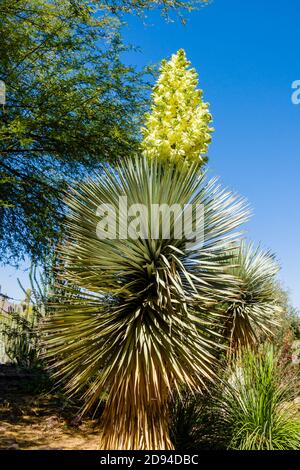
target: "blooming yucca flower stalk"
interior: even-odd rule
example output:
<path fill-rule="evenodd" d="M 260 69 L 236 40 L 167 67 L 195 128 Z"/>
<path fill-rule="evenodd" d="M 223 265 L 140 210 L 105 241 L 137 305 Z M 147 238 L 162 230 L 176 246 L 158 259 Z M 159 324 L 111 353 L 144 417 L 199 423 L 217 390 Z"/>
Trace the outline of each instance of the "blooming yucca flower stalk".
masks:
<path fill-rule="evenodd" d="M 172 56 L 169 62 L 163 61 L 159 78 L 153 92 L 152 99 L 151 113 L 147 114 L 145 126 L 142 130 L 144 138 L 141 144 L 143 152 L 149 159 L 158 158 L 178 164 L 197 162 L 200 166 L 207 160 L 206 155 L 211 138 L 212 129 L 210 125 L 212 117 L 208 109 L 208 104 L 202 101 L 202 90 L 197 89 L 198 79 L 196 71 L 190 67 L 190 63 L 186 58 L 185 53 L 182 49 Z"/>

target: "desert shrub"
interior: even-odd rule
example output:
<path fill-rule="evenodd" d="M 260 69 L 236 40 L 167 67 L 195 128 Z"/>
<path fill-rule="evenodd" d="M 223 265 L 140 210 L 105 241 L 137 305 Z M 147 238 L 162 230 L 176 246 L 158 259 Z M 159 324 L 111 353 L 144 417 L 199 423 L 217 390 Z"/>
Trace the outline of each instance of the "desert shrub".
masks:
<path fill-rule="evenodd" d="M 210 386 L 208 391 L 201 394 L 187 391 L 182 392 L 180 396 L 176 394 L 170 402 L 170 433 L 172 441 L 176 450 L 221 450 L 225 449 L 240 450 L 291 450 L 300 449 L 300 417 L 294 399 L 299 395 L 300 375 L 298 366 L 292 365 L 291 359 L 285 352 L 285 344 L 276 345 L 269 343 L 259 345 L 254 349 L 246 349 L 229 358 L 224 355 L 220 360 L 223 364 L 223 373 L 219 370 L 218 374 L 220 381 Z"/>
<path fill-rule="evenodd" d="M 247 350 L 238 356 L 230 366 L 227 375 L 227 379 L 223 382 L 222 391 L 218 398 L 217 403 L 220 419 L 226 428 L 230 438 L 229 448 L 241 450 L 291 450 L 300 449 L 300 420 L 293 402 L 297 387 L 297 375 L 286 365 L 280 362 L 273 346 L 269 344 L 264 346 L 257 352 Z"/>
<path fill-rule="evenodd" d="M 200 394 L 187 391 L 182 392 L 181 396 L 176 394 L 170 402 L 170 435 L 175 449 L 180 451 L 203 450 L 222 450 L 226 449 L 230 439 L 223 428 L 223 423 L 218 419 L 216 403 L 217 387 L 213 388 Z"/>

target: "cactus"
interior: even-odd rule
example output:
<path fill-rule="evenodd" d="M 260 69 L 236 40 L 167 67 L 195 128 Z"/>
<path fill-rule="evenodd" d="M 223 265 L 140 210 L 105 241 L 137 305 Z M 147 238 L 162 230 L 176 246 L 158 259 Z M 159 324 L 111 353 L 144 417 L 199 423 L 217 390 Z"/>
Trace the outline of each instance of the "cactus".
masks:
<path fill-rule="evenodd" d="M 2 362 L 11 362 L 23 367 L 30 368 L 37 367 L 40 363 L 40 336 L 39 329 L 40 323 L 46 312 L 45 304 L 46 294 L 46 282 L 42 275 L 38 281 L 36 274 L 37 267 L 32 265 L 29 276 L 31 288 L 25 290 L 18 280 L 19 284 L 25 295 L 24 300 L 20 303 L 16 303 L 8 304 L 3 298 L 0 302 L 0 335 L 2 346 L 2 351 L 1 358 Z"/>

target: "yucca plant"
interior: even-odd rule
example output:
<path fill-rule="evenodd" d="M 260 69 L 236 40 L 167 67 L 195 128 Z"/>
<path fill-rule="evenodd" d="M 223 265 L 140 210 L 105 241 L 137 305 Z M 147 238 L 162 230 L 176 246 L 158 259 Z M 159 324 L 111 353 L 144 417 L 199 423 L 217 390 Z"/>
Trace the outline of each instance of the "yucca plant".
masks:
<path fill-rule="evenodd" d="M 250 243 L 243 240 L 240 245 L 233 248 L 229 271 L 236 279 L 237 291 L 235 298 L 224 304 L 217 302 L 215 306 L 216 311 L 224 312 L 219 319 L 222 326 L 220 338 L 221 343 L 228 345 L 226 358 L 223 350 L 219 350 L 223 365 L 235 360 L 235 354 L 240 354 L 241 348 L 258 347 L 265 338 L 272 336 L 279 323 L 281 310 L 276 277 L 279 268 L 274 256 L 270 252 L 266 252 Z M 227 426 L 219 420 L 220 410 L 214 405 L 223 392 L 216 382 L 207 394 L 195 394 L 188 391 L 182 397 L 176 395 L 171 402 L 171 432 L 173 440 L 177 447 L 181 448 L 190 446 L 195 449 L 208 448 L 225 448 L 227 443 L 230 438 L 227 432 Z M 221 367 L 218 373 L 219 378 L 223 376 Z"/>
<path fill-rule="evenodd" d="M 253 243 L 248 243 L 244 240 L 238 247 L 233 250 L 233 256 L 230 271 L 235 278 L 239 287 L 238 297 L 231 302 L 223 304 L 222 308 L 224 312 L 224 329 L 222 333 L 228 340 L 230 347 L 230 353 L 236 351 L 241 347 L 250 346 L 258 343 L 261 338 L 270 336 L 275 327 L 278 323 L 280 310 L 280 304 L 278 301 L 278 289 L 276 281 L 276 277 L 279 270 L 279 266 L 273 254 L 269 251 L 265 251 L 259 247 L 255 247 Z"/>
<path fill-rule="evenodd" d="M 84 411 L 94 407 L 104 395 L 107 399 L 103 420 L 102 449 L 168 449 L 173 447 L 169 437 L 168 400 L 171 393 L 184 385 L 193 390 L 198 390 L 215 375 L 216 349 L 219 342 L 214 336 L 219 317 L 209 305 L 235 299 L 237 288 L 236 279 L 227 271 L 233 242 L 239 239 L 238 226 L 248 218 L 248 209 L 244 200 L 220 187 L 215 181 L 208 181 L 195 164 L 181 171 L 176 166 L 141 157 L 121 162 L 116 169 L 107 168 L 105 173 L 82 184 L 67 197 L 69 211 L 65 226 L 65 239 L 58 251 L 64 267 L 61 276 L 77 289 L 75 297 L 70 286 L 70 300 L 65 296 L 54 308 L 54 314 L 45 325 L 45 345 L 53 372 L 64 384 L 69 394 L 82 393 L 85 402 Z M 176 234 L 187 204 L 204 207 L 203 227 L 197 227 L 194 211 L 188 215 L 189 222 L 194 222 L 180 239 Z M 165 236 L 165 221 L 160 217 L 154 216 L 152 211 L 156 204 L 171 207 L 176 203 L 180 209 L 170 221 L 170 234 Z M 127 197 L 128 208 L 139 203 L 149 211 L 146 218 L 133 218 L 126 229 L 127 210 L 119 197 Z M 117 220 L 117 237 L 110 228 L 103 238 L 103 218 L 99 221 L 103 208 L 114 212 Z M 131 224 L 137 225 L 139 219 L 140 236 L 130 237 Z M 153 234 L 154 229 L 156 236 L 144 237 L 145 233 Z"/>
<path fill-rule="evenodd" d="M 296 375 L 292 380 L 292 375 L 288 374 L 289 380 L 286 380 L 286 369 L 280 364 L 272 346 L 268 344 L 258 351 L 247 349 L 238 355 L 227 373 L 227 379 L 222 389 L 222 393 L 218 403 L 219 413 L 230 437 L 229 448 L 241 450 L 300 450 L 300 422 L 299 415 L 292 402 L 294 397 Z"/>
<path fill-rule="evenodd" d="M 172 449 L 169 431 L 169 415 L 168 402 L 171 395 L 182 390 L 201 391 L 209 381 L 216 378 L 218 349 L 227 339 L 233 344 L 247 344 L 255 335 L 256 327 L 266 331 L 274 308 L 271 286 L 275 271 L 270 258 L 240 249 L 240 234 L 235 231 L 248 217 L 248 209 L 244 200 L 220 187 L 215 180 L 209 181 L 199 172 L 204 163 L 212 130 L 210 126 L 212 118 L 197 86 L 197 75 L 181 50 L 167 62 L 163 62 L 160 77 L 153 93 L 152 113 L 147 115 L 141 144 L 142 156 L 123 161 L 114 169 L 107 166 L 102 174 L 80 185 L 67 196 L 66 201 L 69 210 L 65 226 L 65 236 L 58 250 L 63 287 L 61 300 L 54 307 L 54 314 L 44 326 L 46 354 L 54 374 L 64 385 L 69 394 L 82 394 L 85 403 L 82 412 L 95 408 L 101 399 L 106 399 L 101 446 L 105 449 Z"/>

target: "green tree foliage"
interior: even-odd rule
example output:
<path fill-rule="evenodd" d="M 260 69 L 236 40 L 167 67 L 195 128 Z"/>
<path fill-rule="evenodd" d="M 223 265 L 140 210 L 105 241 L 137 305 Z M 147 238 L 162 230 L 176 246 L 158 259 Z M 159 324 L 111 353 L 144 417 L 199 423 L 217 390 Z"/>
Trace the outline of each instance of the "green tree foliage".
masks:
<path fill-rule="evenodd" d="M 55 240 L 63 206 L 59 201 L 64 184 L 68 177 L 80 174 L 81 164 L 91 168 L 104 159 L 121 157 L 134 147 L 134 120 L 138 99 L 137 77 L 132 70 L 121 63 L 119 57 L 122 48 L 115 24 L 103 17 L 98 21 L 84 2 L 35 0 L 21 0 L 16 2 L 6 0 L 1 3 L 0 16 L 1 32 L 0 55 L 0 75 L 7 87 L 7 104 L 1 114 L 0 129 L 0 155 L 1 199 L 4 203 L 0 209 L 2 253 L 18 257 L 24 251 L 36 255 L 43 253 L 46 239 Z"/>
<path fill-rule="evenodd" d="M 176 1 L 116 1 L 100 2 L 84 0 L 0 0 L 0 79 L 5 82 L 7 91 L 6 106 L 0 110 L 0 186 L 1 260 L 21 258 L 26 252 L 38 258 L 43 256 L 49 241 L 56 243 L 63 214 L 63 207 L 60 201 L 62 190 L 70 179 L 82 177 L 84 171 L 90 171 L 104 161 L 121 159 L 136 149 L 141 114 L 144 109 L 144 82 L 141 75 L 121 61 L 120 56 L 126 48 L 122 43 L 119 31 L 123 13 L 141 13 L 145 10 L 160 7 L 165 13 L 169 10 L 191 9 L 193 2 Z"/>

